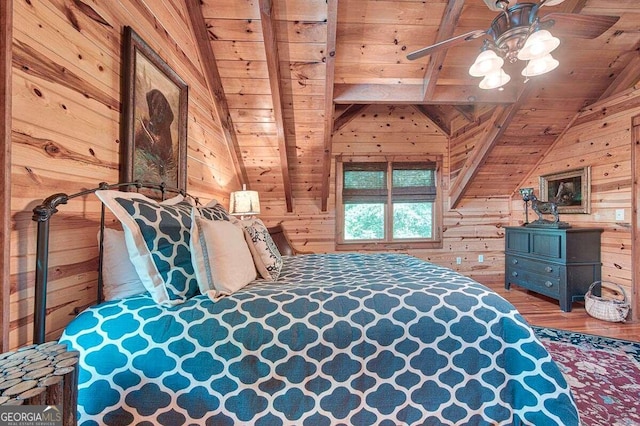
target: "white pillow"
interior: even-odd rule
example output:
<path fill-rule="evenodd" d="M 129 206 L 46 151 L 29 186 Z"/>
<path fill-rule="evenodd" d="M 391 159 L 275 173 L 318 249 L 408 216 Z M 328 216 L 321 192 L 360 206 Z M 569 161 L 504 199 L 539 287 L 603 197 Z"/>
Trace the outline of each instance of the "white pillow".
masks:
<path fill-rule="evenodd" d="M 248 233 L 251 241 L 250 249 L 257 269 L 264 280 L 272 281 L 276 281 L 279 277 L 283 262 L 281 255 L 270 234 L 267 228 L 259 218 L 254 218 L 241 221 L 241 224 Z"/>
<path fill-rule="evenodd" d="M 103 295 L 105 301 L 127 297 L 145 292 L 146 290 L 139 277 L 134 266 L 130 260 L 125 241 L 124 231 L 109 228 L 105 228 L 103 240 L 103 264 L 102 268 L 103 284 Z M 98 239 L 100 235 L 98 231 Z"/>
<path fill-rule="evenodd" d="M 252 256 L 245 240 L 243 230 L 226 220 L 208 220 L 200 217 L 198 209 L 194 208 L 191 214 L 191 238 L 190 243 L 192 263 L 197 279 L 200 292 L 215 300 L 225 295 L 229 295 L 240 289 L 255 279 L 257 275 Z"/>

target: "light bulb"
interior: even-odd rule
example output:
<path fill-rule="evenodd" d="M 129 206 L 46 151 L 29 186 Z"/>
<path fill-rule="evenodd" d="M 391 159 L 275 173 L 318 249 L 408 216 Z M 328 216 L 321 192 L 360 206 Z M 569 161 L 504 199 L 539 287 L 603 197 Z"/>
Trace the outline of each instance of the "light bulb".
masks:
<path fill-rule="evenodd" d="M 530 60 L 526 67 L 523 69 L 521 74 L 526 77 L 530 77 L 539 75 L 544 74 L 551 71 L 559 66 L 559 62 L 551 56 L 551 53 L 540 58 Z"/>
<path fill-rule="evenodd" d="M 531 34 L 527 39 L 524 45 L 517 55 L 517 58 L 521 60 L 531 60 L 545 56 L 557 48 L 560 44 L 560 40 L 552 35 L 548 30 L 540 30 Z"/>
<path fill-rule="evenodd" d="M 493 89 L 498 88 L 506 84 L 511 80 L 510 76 L 504 72 L 504 71 L 501 67 L 499 70 L 486 75 L 479 85 L 480 89 Z"/>
<path fill-rule="evenodd" d="M 469 74 L 475 77 L 482 77 L 486 75 L 496 71 L 501 68 L 505 61 L 500 57 L 492 50 L 488 49 L 481 52 L 476 59 L 474 63 L 469 70 Z"/>

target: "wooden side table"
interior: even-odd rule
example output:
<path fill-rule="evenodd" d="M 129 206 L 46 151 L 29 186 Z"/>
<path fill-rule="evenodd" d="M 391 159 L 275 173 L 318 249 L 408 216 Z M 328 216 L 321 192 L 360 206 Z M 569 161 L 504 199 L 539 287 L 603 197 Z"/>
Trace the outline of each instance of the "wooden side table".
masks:
<path fill-rule="evenodd" d="M 77 413 L 78 351 L 68 351 L 66 345 L 55 342 L 48 342 L 42 344 L 23 347 L 15 351 L 0 354 L 0 405 L 61 405 L 63 409 L 63 425 L 77 425 Z"/>

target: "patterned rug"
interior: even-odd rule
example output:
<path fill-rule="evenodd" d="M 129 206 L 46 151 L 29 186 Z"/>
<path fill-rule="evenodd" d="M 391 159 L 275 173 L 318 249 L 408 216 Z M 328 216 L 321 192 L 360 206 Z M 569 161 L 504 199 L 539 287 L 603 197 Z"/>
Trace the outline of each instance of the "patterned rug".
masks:
<path fill-rule="evenodd" d="M 570 385 L 578 407 L 583 425 L 588 426 L 640 426 L 640 343 L 547 328 L 533 327 L 538 337 L 561 369 Z"/>

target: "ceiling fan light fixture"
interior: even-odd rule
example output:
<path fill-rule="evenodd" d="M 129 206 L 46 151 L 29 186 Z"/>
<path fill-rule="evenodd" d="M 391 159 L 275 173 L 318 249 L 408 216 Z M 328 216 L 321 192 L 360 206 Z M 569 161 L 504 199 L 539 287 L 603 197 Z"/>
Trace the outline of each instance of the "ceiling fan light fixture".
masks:
<path fill-rule="evenodd" d="M 525 77 L 531 77 L 540 75 L 544 74 L 553 70 L 559 66 L 559 61 L 553 58 L 551 54 L 548 54 L 542 57 L 533 59 L 528 62 L 527 66 L 523 69 L 521 74 Z"/>
<path fill-rule="evenodd" d="M 501 69 L 504 63 L 504 59 L 500 57 L 491 49 L 487 49 L 482 51 L 475 60 L 474 64 L 470 67 L 469 72 L 470 75 L 476 77 L 483 77 L 489 74 L 494 73 Z"/>
<path fill-rule="evenodd" d="M 559 46 L 560 40 L 552 35 L 548 30 L 538 30 L 530 35 L 527 39 L 524 45 L 517 55 L 518 60 L 531 60 L 543 57 L 549 54 Z"/>
<path fill-rule="evenodd" d="M 555 6 L 564 2 L 566 0 L 546 0 L 548 1 L 544 1 L 543 5 L 548 6 Z"/>
<path fill-rule="evenodd" d="M 489 74 L 485 75 L 484 79 L 480 82 L 479 87 L 482 89 L 494 89 L 499 88 L 503 86 L 509 82 L 511 78 L 501 67 L 500 69 L 496 71 Z"/>

